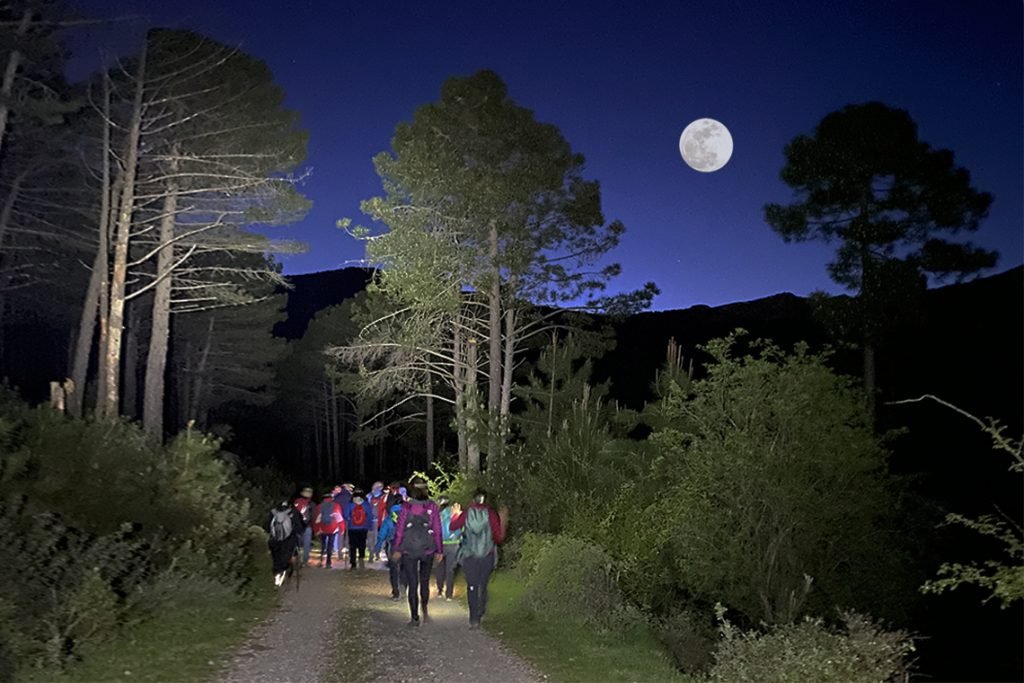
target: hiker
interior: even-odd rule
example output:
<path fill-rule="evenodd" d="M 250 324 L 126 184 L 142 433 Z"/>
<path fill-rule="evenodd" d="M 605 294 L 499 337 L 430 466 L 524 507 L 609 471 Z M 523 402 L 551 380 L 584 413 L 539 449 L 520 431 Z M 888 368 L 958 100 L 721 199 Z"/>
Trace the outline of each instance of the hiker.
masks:
<path fill-rule="evenodd" d="M 394 551 L 394 541 L 396 526 L 403 504 L 400 498 L 396 497 L 386 513 L 374 547 L 375 555 L 384 551 L 389 572 L 389 577 L 392 590 L 391 599 L 395 601 L 400 599 L 399 587 L 406 588 L 406 583 L 400 569 L 400 562 L 391 558 Z"/>
<path fill-rule="evenodd" d="M 317 509 L 316 528 L 320 536 L 321 548 L 321 556 L 319 565 L 323 568 L 325 559 L 327 569 L 332 568 L 333 543 L 343 526 L 343 520 L 340 508 L 330 493 L 326 493 Z"/>
<path fill-rule="evenodd" d="M 344 511 L 349 503 L 351 503 L 354 486 L 350 483 L 346 482 L 339 486 L 335 486 L 332 492 L 334 501 L 339 505 L 339 510 Z M 340 562 L 343 558 L 343 554 L 348 554 L 348 549 L 347 528 L 342 528 L 339 533 L 335 538 L 335 546 L 338 556 Z"/>
<path fill-rule="evenodd" d="M 464 512 L 460 509 L 453 509 L 450 527 L 453 530 L 463 529 L 463 537 L 459 554 L 459 558 L 467 584 L 467 597 L 469 606 L 471 630 L 479 627 L 486 610 L 487 594 L 487 584 L 497 561 L 496 544 L 503 542 L 508 521 L 508 511 L 504 505 L 498 513 L 486 505 L 486 492 L 479 488 L 474 495 L 474 503 Z"/>
<path fill-rule="evenodd" d="M 398 491 L 403 485 L 397 481 L 392 483 L 386 488 L 388 492 L 385 501 L 385 507 L 388 511 L 389 515 L 396 505 L 400 506 L 406 500 Z M 390 550 L 382 559 L 390 563 Z M 397 523 L 397 514 L 392 521 Z M 384 520 L 380 523 L 383 527 Z"/>
<path fill-rule="evenodd" d="M 452 601 L 455 574 L 458 563 L 458 556 L 462 535 L 462 530 L 451 530 L 450 525 L 453 512 L 457 510 L 461 512 L 461 506 L 457 503 L 450 504 L 446 496 L 441 496 L 438 501 L 440 507 L 443 553 L 443 558 L 438 565 L 436 574 L 437 594 L 438 598 L 444 597 L 446 601 Z"/>
<path fill-rule="evenodd" d="M 291 559 L 296 547 L 299 531 L 301 527 L 301 520 L 298 513 L 286 499 L 272 509 L 267 528 L 269 534 L 268 543 L 272 558 L 272 564 L 275 586 L 280 587 L 284 582 L 291 564 Z"/>
<path fill-rule="evenodd" d="M 302 527 L 300 533 L 300 539 L 303 551 L 302 560 L 304 564 L 308 564 L 311 553 L 314 523 L 316 512 L 316 504 L 312 501 L 313 491 L 312 487 L 304 487 L 301 491 L 299 497 L 293 502 L 293 506 L 299 513 L 302 523 Z"/>
<path fill-rule="evenodd" d="M 409 626 L 417 628 L 420 624 L 420 611 L 424 622 L 429 622 L 427 607 L 430 595 L 430 581 L 433 561 L 443 558 L 443 549 L 441 539 L 440 512 L 436 504 L 428 499 L 427 482 L 418 476 L 411 481 L 408 490 L 410 499 L 402 506 L 397 523 L 392 559 L 401 562 L 401 568 L 408 586 L 408 599 L 411 616 Z"/>
<path fill-rule="evenodd" d="M 356 489 L 351 502 L 344 509 L 344 515 L 349 546 L 349 561 L 351 570 L 356 568 L 358 555 L 358 565 L 361 570 L 364 566 L 368 533 L 373 523 L 373 514 L 371 505 L 366 501 L 362 490 Z"/>
<path fill-rule="evenodd" d="M 370 504 L 373 515 L 367 538 L 367 547 L 372 550 L 376 545 L 376 537 L 387 511 L 386 501 L 386 494 L 384 485 L 382 481 L 377 481 L 372 484 L 367 500 Z M 376 556 L 371 556 L 372 562 Z"/>

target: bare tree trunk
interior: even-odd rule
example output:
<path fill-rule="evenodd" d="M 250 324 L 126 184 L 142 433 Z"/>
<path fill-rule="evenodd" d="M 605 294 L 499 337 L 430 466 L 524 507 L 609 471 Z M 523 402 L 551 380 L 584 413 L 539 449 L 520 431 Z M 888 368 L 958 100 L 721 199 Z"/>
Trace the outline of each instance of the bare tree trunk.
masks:
<path fill-rule="evenodd" d="M 502 434 L 503 441 L 509 421 L 513 381 L 514 359 L 516 339 L 516 318 L 514 309 L 510 308 L 505 311 L 505 327 L 503 373 L 500 413 Z"/>
<path fill-rule="evenodd" d="M 0 86 L 0 151 L 2 151 L 2 146 L 5 139 L 5 135 L 10 112 L 9 104 L 12 100 L 13 86 L 22 57 L 22 53 L 17 49 L 13 49 L 9 55 L 7 64 L 4 71 L 3 80 Z M 25 36 L 31 24 L 32 16 L 32 8 L 26 8 L 23 12 L 15 36 L 15 44 Z"/>
<path fill-rule="evenodd" d="M 465 406 L 465 344 L 461 327 L 456 326 L 453 332 L 453 369 L 455 404 L 455 411 L 459 472 L 468 472 L 468 445 L 466 437 Z"/>
<path fill-rule="evenodd" d="M 477 344 L 475 340 L 468 340 L 467 347 L 467 378 L 465 398 L 467 408 L 465 421 L 467 434 L 467 472 L 471 475 L 479 475 L 481 462 L 480 449 L 477 436 L 479 432 L 477 424 L 478 417 L 478 392 L 475 371 L 477 364 Z"/>
<path fill-rule="evenodd" d="M 105 352 L 108 343 L 110 303 L 110 246 L 113 241 L 113 229 L 117 222 L 119 214 L 121 196 L 124 185 L 124 170 L 119 167 L 109 192 L 109 209 L 106 221 L 105 246 L 102 257 L 103 261 L 99 292 L 97 378 L 97 392 L 95 410 L 95 415 L 101 418 L 103 405 L 102 400 L 102 386 L 107 373 L 107 356 Z"/>
<path fill-rule="evenodd" d="M 150 437 L 162 441 L 164 429 L 163 425 L 166 367 L 170 330 L 170 312 L 173 278 L 174 252 L 173 243 L 178 194 L 177 184 L 172 179 L 167 188 L 160 225 L 159 240 L 161 247 L 158 253 L 156 270 L 158 282 L 155 288 L 152 312 L 152 323 L 146 367 L 143 410 L 143 424 L 145 431 Z M 177 162 L 172 160 L 170 172 L 173 176 L 177 170 Z"/>
<path fill-rule="evenodd" d="M 123 364 L 124 368 L 121 414 L 132 420 L 138 418 L 138 362 L 139 354 L 138 331 L 140 325 L 139 302 L 128 304 L 127 308 Z"/>
<path fill-rule="evenodd" d="M 493 266 L 492 280 L 488 294 L 489 347 L 488 358 L 488 456 L 498 456 L 503 441 L 499 421 L 502 376 L 501 357 L 502 350 L 501 341 L 501 293 L 500 270 L 497 263 L 498 257 L 498 233 L 496 223 L 491 222 L 489 236 L 489 253 Z"/>
<path fill-rule="evenodd" d="M 109 418 L 116 417 L 119 405 L 120 377 L 120 360 L 122 340 L 128 253 L 134 202 L 134 193 L 139 151 L 147 46 L 143 45 L 137 69 L 133 107 L 128 133 L 128 140 L 124 174 L 124 183 L 120 201 L 114 247 L 113 269 L 110 287 L 110 304 L 106 348 L 102 350 L 106 358 L 105 376 L 103 377 L 99 403 L 101 416 Z"/>

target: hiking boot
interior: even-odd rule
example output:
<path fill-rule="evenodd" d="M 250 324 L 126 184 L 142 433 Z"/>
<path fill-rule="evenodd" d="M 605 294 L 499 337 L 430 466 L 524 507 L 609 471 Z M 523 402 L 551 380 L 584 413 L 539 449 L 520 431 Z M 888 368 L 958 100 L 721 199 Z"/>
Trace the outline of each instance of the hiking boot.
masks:
<path fill-rule="evenodd" d="M 422 614 L 421 618 L 423 623 L 430 623 L 431 619 L 425 607 L 422 610 Z"/>
<path fill-rule="evenodd" d="M 445 598 L 444 598 L 446 602 L 450 602 L 453 600 L 452 596 L 445 596 Z"/>
<path fill-rule="evenodd" d="M 417 617 L 413 617 L 407 625 L 407 626 L 411 628 L 415 628 L 420 626 L 420 621 Z"/>
<path fill-rule="evenodd" d="M 471 621 L 469 625 L 470 630 L 476 630 L 480 629 L 481 625 L 479 621 Z"/>
<path fill-rule="evenodd" d="M 401 595 L 397 592 L 393 592 L 391 595 L 391 600 L 396 602 L 401 600 Z"/>

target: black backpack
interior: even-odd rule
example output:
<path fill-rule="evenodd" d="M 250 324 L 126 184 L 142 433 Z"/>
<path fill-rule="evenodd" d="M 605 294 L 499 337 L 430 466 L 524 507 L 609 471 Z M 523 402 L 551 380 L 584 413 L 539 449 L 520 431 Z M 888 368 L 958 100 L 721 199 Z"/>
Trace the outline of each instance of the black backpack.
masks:
<path fill-rule="evenodd" d="M 424 502 L 412 502 L 407 509 L 407 513 L 402 542 L 401 552 L 410 556 L 419 557 L 434 553 L 436 546 L 431 520 L 432 509 Z"/>

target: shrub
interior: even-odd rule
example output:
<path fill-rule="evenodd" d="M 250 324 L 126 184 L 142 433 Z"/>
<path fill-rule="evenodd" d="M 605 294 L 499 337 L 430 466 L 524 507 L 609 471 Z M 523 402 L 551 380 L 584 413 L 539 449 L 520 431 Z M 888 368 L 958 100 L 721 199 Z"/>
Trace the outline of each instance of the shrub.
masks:
<path fill-rule="evenodd" d="M 707 672 L 714 663 L 714 654 L 718 638 L 710 613 L 704 615 L 692 609 L 681 609 L 673 612 L 657 623 L 657 633 L 660 640 L 672 656 L 677 667 L 686 673 L 695 674 Z"/>
<path fill-rule="evenodd" d="M 768 633 L 739 632 L 721 616 L 723 638 L 715 655 L 715 664 L 710 673 L 711 683 L 801 683 L 808 680 L 817 683 L 882 683 L 901 680 L 908 668 L 906 658 L 914 649 L 912 641 L 905 632 L 887 632 L 866 617 L 853 613 L 844 613 L 842 628 L 828 629 L 822 620 L 808 618 L 797 623 L 773 627 Z"/>
<path fill-rule="evenodd" d="M 604 628 L 612 628 L 624 615 L 624 603 L 616 581 L 615 565 L 609 555 L 599 547 L 581 540 L 565 536 L 554 536 L 540 548 L 535 563 L 535 567 L 526 583 L 522 599 L 525 607 L 538 614 L 552 614 Z"/>
<path fill-rule="evenodd" d="M 504 558 L 512 566 L 521 581 L 526 582 L 533 576 L 537 569 L 540 558 L 559 537 L 553 534 L 526 532 L 509 543 L 504 549 Z"/>
<path fill-rule="evenodd" d="M 250 523 L 254 514 L 233 466 L 221 457 L 218 441 L 188 430 L 164 448 L 147 439 L 137 426 L 118 421 L 97 422 L 71 419 L 45 408 L 33 410 L 0 397 L 0 670 L 9 662 L 58 669 L 87 652 L 90 645 L 114 633 L 119 626 L 148 618 L 173 600 L 197 602 L 228 592 L 265 589 L 270 571 L 264 531 Z"/>
<path fill-rule="evenodd" d="M 768 343 L 755 344 L 755 354 L 735 356 L 735 336 L 708 344 L 716 362 L 708 368 L 708 378 L 694 384 L 692 397 L 680 391 L 669 392 L 660 405 L 665 422 L 650 438 L 667 462 L 664 495 L 642 519 L 648 521 L 649 548 L 642 562 L 659 561 L 672 569 L 674 583 L 702 601 L 728 603 L 753 622 L 787 623 L 806 613 L 819 613 L 836 605 L 887 610 L 886 615 L 899 616 L 899 595 L 907 595 L 905 573 L 896 565 L 901 559 L 890 511 L 897 509 L 892 480 L 886 476 L 886 453 L 872 429 L 862 393 L 851 380 L 837 376 L 826 365 L 824 357 L 810 354 L 803 346 L 788 354 Z"/>

